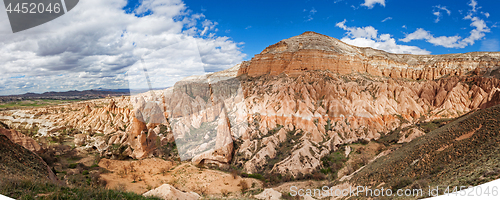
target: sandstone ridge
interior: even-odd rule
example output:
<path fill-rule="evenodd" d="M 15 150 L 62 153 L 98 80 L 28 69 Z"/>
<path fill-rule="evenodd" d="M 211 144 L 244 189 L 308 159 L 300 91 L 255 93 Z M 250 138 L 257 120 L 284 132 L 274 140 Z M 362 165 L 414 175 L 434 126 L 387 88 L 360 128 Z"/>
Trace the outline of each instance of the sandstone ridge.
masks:
<path fill-rule="evenodd" d="M 306 32 L 301 35 L 286 39 L 268 47 L 258 54 L 250 61 L 243 63 L 238 72 L 238 76 L 245 74 L 252 77 L 268 74 L 273 75 L 278 75 L 282 73 L 289 74 L 294 74 L 310 70 L 329 70 L 335 73 L 344 74 L 349 74 L 357 72 L 362 73 L 366 73 L 377 76 L 385 76 L 395 78 L 404 78 L 416 80 L 433 80 L 448 75 L 463 75 L 478 68 L 489 68 L 500 65 L 500 53 L 496 52 L 476 52 L 461 54 L 433 55 L 424 55 L 394 54 L 383 51 L 365 47 L 358 47 L 346 44 L 339 40 L 331 37 L 313 32 Z"/>

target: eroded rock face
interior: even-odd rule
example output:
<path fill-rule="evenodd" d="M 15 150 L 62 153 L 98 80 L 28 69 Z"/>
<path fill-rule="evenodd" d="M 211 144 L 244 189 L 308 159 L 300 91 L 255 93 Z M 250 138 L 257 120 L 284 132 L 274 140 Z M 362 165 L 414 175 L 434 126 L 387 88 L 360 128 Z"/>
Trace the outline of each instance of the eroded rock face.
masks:
<path fill-rule="evenodd" d="M 200 198 L 200 197 L 201 196 L 194 192 L 183 192 L 168 184 L 163 184 L 163 185 L 155 189 L 149 191 L 143 194 L 143 196 L 148 197 L 156 197 L 161 198 L 167 200 L 173 199 L 182 200 L 196 200 Z"/>
<path fill-rule="evenodd" d="M 425 132 L 424 132 L 417 128 L 412 128 L 402 133 L 403 135 L 398 141 L 398 143 L 406 143 L 410 142 L 414 139 L 421 136 L 425 135 Z"/>
<path fill-rule="evenodd" d="M 226 164 L 230 162 L 232 158 L 233 146 L 233 142 L 232 138 L 228 119 L 224 111 L 222 111 L 217 122 L 217 135 L 215 139 L 215 148 L 208 151 L 198 155 L 192 158 L 192 164 L 198 165 L 202 162 L 215 162 L 223 164 Z"/>
<path fill-rule="evenodd" d="M 377 76 L 384 76 L 394 78 L 404 78 L 416 80 L 434 80 L 447 75 L 462 75 L 477 68 L 493 67 L 500 65 L 500 53 L 477 52 L 464 54 L 438 55 L 419 55 L 393 54 L 370 48 L 360 48 L 346 44 L 337 39 L 316 33 L 312 32 L 306 32 L 304 34 L 283 40 L 278 43 L 268 47 L 249 62 L 245 63 L 239 70 L 238 75 L 246 74 L 253 77 L 267 74 L 272 75 L 277 75 L 284 73 L 291 75 L 310 70 L 328 70 L 335 73 L 344 74 L 349 74 L 357 72 L 362 73 L 366 73 Z"/>
<path fill-rule="evenodd" d="M 87 140 L 89 139 L 87 138 L 88 136 L 84 134 L 76 134 L 74 137 L 74 141 L 75 145 L 80 146 L 81 146 L 85 145 Z"/>
<path fill-rule="evenodd" d="M 291 174 L 308 173 L 321 165 L 319 159 L 330 151 L 336 151 L 338 145 L 347 144 L 361 140 L 374 140 L 398 127 L 404 127 L 423 121 L 456 117 L 483 106 L 493 101 L 500 85 L 498 79 L 475 76 L 471 77 L 450 77 L 437 80 L 417 81 L 396 80 L 384 77 L 374 77 L 361 74 L 341 75 L 327 71 L 313 71 L 294 76 L 263 76 L 256 78 L 243 78 L 242 83 L 248 114 L 249 130 L 242 136 L 243 142 L 238 150 L 237 163 L 248 172 L 253 173 L 269 164 L 269 160 L 276 159 L 276 152 L 285 144 L 294 144 L 286 150 L 287 156 L 273 166 L 272 171 Z M 408 142 L 424 133 L 414 130 L 405 135 L 400 142 Z M 277 133 L 284 133 L 287 143 L 279 142 Z M 288 137 L 299 137 L 294 140 Z"/>
<path fill-rule="evenodd" d="M 500 103 L 500 85 L 498 68 L 499 53 L 477 53 L 431 56 L 399 55 L 387 53 L 369 48 L 360 48 L 348 45 L 332 38 L 314 33 L 306 33 L 270 46 L 252 60 L 224 71 L 206 75 L 188 77 L 165 90 L 149 92 L 128 97 L 84 102 L 75 107 L 63 107 L 35 109 L 32 114 L 57 124 L 46 132 L 55 134 L 64 124 L 74 127 L 90 137 L 83 142 L 106 155 L 120 147 L 119 153 L 138 159 L 154 156 L 158 147 L 175 141 L 181 160 L 190 160 L 195 164 L 236 165 L 248 173 L 267 172 L 296 175 L 310 173 L 321 166 L 321 158 L 343 145 L 363 140 L 375 140 L 399 127 L 407 127 L 417 123 L 436 119 L 457 117 L 476 109 L 489 107 Z M 425 133 L 417 129 L 411 129 L 400 138 L 401 143 L 409 142 Z"/>
<path fill-rule="evenodd" d="M 20 145 L 29 150 L 36 153 L 40 153 L 43 150 L 39 144 L 33 139 L 24 135 L 24 134 L 18 132 L 14 130 L 11 130 L 0 128 L 0 134 L 2 134 L 6 136 L 13 142 Z"/>

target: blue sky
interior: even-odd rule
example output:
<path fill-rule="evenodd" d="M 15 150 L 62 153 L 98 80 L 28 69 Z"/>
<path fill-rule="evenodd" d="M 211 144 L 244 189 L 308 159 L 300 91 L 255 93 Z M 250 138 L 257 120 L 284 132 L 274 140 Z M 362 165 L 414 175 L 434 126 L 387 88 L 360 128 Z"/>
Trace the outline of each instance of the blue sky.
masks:
<path fill-rule="evenodd" d="M 19 94 L 30 92 L 40 93 L 50 91 L 84 90 L 99 88 L 147 88 L 142 68 L 146 68 L 154 88 L 168 87 L 185 77 L 223 70 L 250 59 L 268 46 L 307 31 L 313 31 L 340 39 L 347 43 L 358 46 L 371 47 L 395 53 L 430 54 L 462 53 L 474 51 L 499 51 L 500 14 L 496 11 L 500 6 L 500 1 L 471 0 L 415 1 L 374 0 L 309 0 L 303 1 L 217 0 L 86 0 L 81 2 L 68 13 L 52 21 L 24 31 L 13 33 L 4 7 L 0 5 L 0 95 Z"/>
<path fill-rule="evenodd" d="M 472 11 L 471 0 L 429 0 L 413 1 L 375 0 L 371 4 L 362 0 L 327 0 L 271 1 L 255 0 L 249 1 L 245 0 L 239 1 L 227 0 L 217 1 L 185 0 L 186 5 L 195 12 L 202 13 L 208 18 L 218 23 L 217 27 L 219 30 L 217 34 L 231 37 L 235 41 L 244 43 L 243 52 L 249 55 L 248 59 L 253 55 L 259 53 L 266 47 L 281 40 L 300 34 L 305 31 L 314 31 L 340 39 L 345 37 L 347 31 L 339 28 L 336 24 L 345 20 L 348 27 L 357 27 L 361 28 L 371 26 L 381 34 L 389 34 L 395 39 L 397 44 L 415 46 L 429 51 L 433 54 L 460 53 L 475 51 L 499 51 L 499 28 L 500 16 L 497 10 L 500 6 L 500 1 L 492 0 L 476 0 L 475 12 Z M 427 31 L 435 37 L 446 36 L 459 36 L 466 39 L 475 28 L 471 26 L 471 19 L 463 19 L 471 13 L 486 24 L 490 31 L 484 33 L 484 37 L 465 47 L 447 47 L 430 43 L 425 40 L 415 40 L 408 42 L 399 41 L 407 35 L 414 32 L 421 28 Z"/>

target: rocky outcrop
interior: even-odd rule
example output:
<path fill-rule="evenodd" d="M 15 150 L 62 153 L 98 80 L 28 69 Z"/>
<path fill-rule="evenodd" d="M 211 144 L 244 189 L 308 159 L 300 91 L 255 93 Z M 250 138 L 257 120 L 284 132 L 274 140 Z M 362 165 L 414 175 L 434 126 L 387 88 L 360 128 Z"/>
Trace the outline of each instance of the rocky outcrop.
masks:
<path fill-rule="evenodd" d="M 233 142 L 230 129 L 229 121 L 225 113 L 225 110 L 222 110 L 221 115 L 220 113 L 219 118 L 217 121 L 217 135 L 215 139 L 215 147 L 201 154 L 196 155 L 192 159 L 192 164 L 198 165 L 202 162 L 208 163 L 213 162 L 217 162 L 214 164 L 225 163 L 229 163 L 232 158 L 233 146 Z"/>
<path fill-rule="evenodd" d="M 419 55 L 393 54 L 370 48 L 362 48 L 349 45 L 344 43 L 337 39 L 316 33 L 312 32 L 306 32 L 301 35 L 286 39 L 268 47 L 250 61 L 243 64 L 238 73 L 238 76 L 245 74 L 251 76 L 258 76 L 267 74 L 275 76 L 284 73 L 290 75 L 300 73 L 311 70 L 328 70 L 332 72 L 342 74 L 361 73 L 365 73 L 377 76 L 384 76 L 394 78 L 403 78 L 417 80 L 434 80 L 447 75 L 463 75 L 478 68 L 491 68 L 500 64 L 500 53 L 477 52 L 464 54 L 438 55 Z"/>
<path fill-rule="evenodd" d="M 5 129 L 0 128 L 0 134 L 3 134 L 13 142 L 20 145 L 29 150 L 36 153 L 40 153 L 43 149 L 41 147 L 35 140 L 31 138 L 26 136 L 18 131 Z"/>
<path fill-rule="evenodd" d="M 174 200 L 172 199 L 181 200 L 195 200 L 201 198 L 199 197 L 201 196 L 194 192 L 183 192 L 168 184 L 164 184 L 159 187 L 155 189 L 149 191 L 143 194 L 143 196 L 148 197 L 156 197 L 167 200 Z"/>
<path fill-rule="evenodd" d="M 424 132 L 417 128 L 411 128 L 406 131 L 402 132 L 402 136 L 400 138 L 397 143 L 406 143 L 410 142 L 414 139 L 421 136 L 425 135 L 425 132 Z"/>
<path fill-rule="evenodd" d="M 259 194 L 254 196 L 254 198 L 258 199 L 267 200 L 277 200 L 281 199 L 282 195 L 281 193 L 271 188 L 267 188 L 269 189 L 265 189 L 263 192 Z"/>
<path fill-rule="evenodd" d="M 74 137 L 74 142 L 76 146 L 81 146 L 85 145 L 87 141 L 89 136 L 84 134 L 76 134 Z"/>

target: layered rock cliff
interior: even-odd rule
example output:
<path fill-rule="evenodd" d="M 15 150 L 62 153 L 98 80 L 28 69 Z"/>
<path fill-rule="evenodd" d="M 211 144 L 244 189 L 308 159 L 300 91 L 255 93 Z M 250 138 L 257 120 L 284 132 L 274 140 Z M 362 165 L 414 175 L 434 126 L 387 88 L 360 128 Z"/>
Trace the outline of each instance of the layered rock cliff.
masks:
<path fill-rule="evenodd" d="M 299 73 L 310 70 L 328 70 L 335 73 L 344 74 L 350 74 L 355 72 L 366 73 L 377 76 L 385 76 L 395 78 L 404 78 L 416 80 L 433 80 L 448 75 L 463 75 L 478 68 L 484 68 L 498 66 L 500 63 L 500 53 L 478 52 L 462 54 L 436 55 L 419 55 L 393 54 L 370 48 L 362 48 L 349 45 L 344 43 L 337 39 L 313 32 L 306 32 L 301 35 L 286 39 L 268 47 L 250 61 L 245 63 L 238 72 L 238 75 L 258 76 L 267 74 L 272 75 L 277 75 L 283 73 L 289 74 Z"/>

